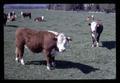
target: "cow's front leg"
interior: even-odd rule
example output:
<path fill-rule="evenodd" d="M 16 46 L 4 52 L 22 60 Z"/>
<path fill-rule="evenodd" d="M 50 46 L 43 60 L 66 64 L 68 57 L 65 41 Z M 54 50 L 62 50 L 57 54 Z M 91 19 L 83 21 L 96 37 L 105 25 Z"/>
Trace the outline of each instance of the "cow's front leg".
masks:
<path fill-rule="evenodd" d="M 47 68 L 48 70 L 52 70 L 51 65 L 51 56 L 48 50 L 44 50 L 43 52 L 44 52 L 46 59 L 47 64 Z"/>
<path fill-rule="evenodd" d="M 51 64 L 54 69 L 56 65 L 55 62 L 55 55 L 57 54 L 55 49 L 53 49 L 51 53 Z"/>
<path fill-rule="evenodd" d="M 92 36 L 92 47 L 95 47 L 96 45 L 96 40 L 94 36 Z"/>
<path fill-rule="evenodd" d="M 97 35 L 95 31 L 93 31 L 92 34 L 92 47 L 96 47 L 96 41 L 97 43 L 96 36 Z"/>
<path fill-rule="evenodd" d="M 99 47 L 99 43 L 100 33 L 98 33 L 97 38 L 97 44 L 96 42 L 97 47 Z"/>
<path fill-rule="evenodd" d="M 52 61 L 51 64 L 54 69 L 56 65 L 55 62 L 55 56 L 53 56 L 51 57 Z"/>

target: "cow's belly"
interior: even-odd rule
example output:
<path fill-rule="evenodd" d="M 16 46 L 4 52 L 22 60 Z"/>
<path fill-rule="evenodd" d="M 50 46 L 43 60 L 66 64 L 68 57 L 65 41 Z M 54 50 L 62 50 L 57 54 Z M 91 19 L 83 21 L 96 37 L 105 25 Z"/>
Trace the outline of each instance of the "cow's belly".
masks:
<path fill-rule="evenodd" d="M 34 53 L 38 53 L 42 52 L 42 48 L 37 49 L 31 48 L 29 49 Z"/>
<path fill-rule="evenodd" d="M 38 53 L 42 52 L 42 47 L 38 46 L 32 46 L 28 45 L 30 46 L 26 45 L 25 44 L 25 48 L 27 48 L 34 53 Z"/>

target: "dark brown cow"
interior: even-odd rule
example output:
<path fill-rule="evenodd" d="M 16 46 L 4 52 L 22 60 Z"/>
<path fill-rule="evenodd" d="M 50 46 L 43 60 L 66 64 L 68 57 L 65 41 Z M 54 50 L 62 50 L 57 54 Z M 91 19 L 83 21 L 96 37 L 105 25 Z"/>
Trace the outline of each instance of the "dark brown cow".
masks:
<path fill-rule="evenodd" d="M 31 19 L 31 13 L 29 12 L 21 12 L 21 16 L 22 14 L 23 18 L 28 17 Z"/>
<path fill-rule="evenodd" d="M 54 68 L 55 64 L 54 62 L 55 60 L 54 61 L 55 56 L 52 55 L 53 50 L 56 50 L 54 51 L 58 50 L 59 52 L 63 52 L 65 49 L 65 47 L 64 47 L 67 42 L 71 40 L 70 37 L 66 37 L 63 33 L 60 33 L 52 31 L 38 31 L 26 28 L 18 28 L 16 31 L 16 36 L 15 34 L 16 41 L 15 39 L 16 45 L 16 61 L 20 61 L 22 65 L 23 64 L 24 66 L 23 56 L 24 52 L 24 48 L 25 46 L 30 49 L 33 53 L 38 53 L 43 51 L 44 54 L 46 58 L 47 64 L 47 69 L 50 70 Z"/>

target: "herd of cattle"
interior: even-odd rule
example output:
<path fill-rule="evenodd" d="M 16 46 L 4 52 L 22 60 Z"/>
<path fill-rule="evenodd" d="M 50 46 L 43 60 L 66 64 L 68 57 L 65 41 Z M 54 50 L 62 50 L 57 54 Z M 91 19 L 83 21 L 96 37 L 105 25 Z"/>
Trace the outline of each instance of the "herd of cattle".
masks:
<path fill-rule="evenodd" d="M 7 13 L 9 14 L 4 13 L 4 25 L 6 25 L 6 22 L 12 21 L 16 21 L 17 16 L 15 12 L 13 11 L 11 12 Z M 22 18 L 30 17 L 28 18 L 31 19 L 31 12 L 24 12 L 20 11 L 22 12 L 20 13 Z M 44 18 L 44 16 L 39 16 L 41 17 L 37 17 L 33 20 L 36 21 L 40 22 L 45 21 Z"/>
<path fill-rule="evenodd" d="M 23 66 L 25 64 L 23 59 L 24 49 L 24 48 L 28 48 L 30 50 L 34 53 L 36 53 L 43 52 L 46 58 L 47 65 L 47 69 L 50 70 L 54 69 L 55 67 L 55 51 L 62 52 L 66 50 L 66 46 L 68 45 L 69 41 L 72 41 L 72 38 L 67 36 L 63 33 L 61 33 L 53 31 L 48 31 L 50 30 L 43 31 L 41 30 L 39 31 L 27 28 L 18 28 L 16 31 L 15 36 L 16 52 L 15 50 L 16 56 L 16 61 L 20 62 Z M 87 17 L 86 21 L 90 23 L 87 24 L 90 26 L 91 30 L 92 43 L 92 47 L 99 47 L 99 39 L 101 34 L 103 30 L 103 25 L 100 20 L 95 20 L 94 15 L 92 15 Z M 15 21 L 17 17 L 14 11 L 12 12 L 11 12 L 7 14 L 4 13 L 4 25 L 6 25 L 6 22 L 13 21 Z M 21 12 L 22 19 L 23 18 L 29 17 L 31 20 L 31 13 L 27 12 Z M 40 21 L 45 21 L 44 18 L 44 16 L 39 16 L 41 17 L 37 17 L 33 20 L 35 21 L 42 22 Z"/>

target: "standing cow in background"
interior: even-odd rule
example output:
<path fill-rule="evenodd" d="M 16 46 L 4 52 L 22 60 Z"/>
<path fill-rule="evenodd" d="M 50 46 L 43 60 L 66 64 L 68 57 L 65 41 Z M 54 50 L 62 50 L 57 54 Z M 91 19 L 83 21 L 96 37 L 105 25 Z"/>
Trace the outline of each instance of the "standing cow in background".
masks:
<path fill-rule="evenodd" d="M 42 17 L 37 17 L 33 20 L 37 22 L 41 22 L 45 21 L 44 16 L 40 16 Z"/>
<path fill-rule="evenodd" d="M 94 15 L 92 15 L 86 19 L 88 20 L 86 21 L 91 21 L 87 24 L 90 26 L 92 39 L 92 47 L 99 47 L 99 42 L 100 36 L 103 30 L 103 23 L 102 25 L 101 20 L 96 20 L 95 22 L 94 17 Z"/>
<path fill-rule="evenodd" d="M 7 20 L 8 19 L 7 21 L 9 22 L 10 21 L 15 21 L 17 17 L 15 12 L 13 11 L 11 12 L 9 12 L 7 16 Z"/>
<path fill-rule="evenodd" d="M 28 17 L 29 17 L 30 20 L 31 18 L 31 13 L 29 12 L 22 12 L 21 10 L 21 15 L 23 18 Z"/>
<path fill-rule="evenodd" d="M 17 40 L 15 40 L 16 46 L 16 61 L 20 61 L 21 64 L 24 65 L 23 55 L 24 53 L 24 47 L 26 47 L 32 51 L 34 53 L 39 53 L 43 51 L 44 54 L 46 59 L 47 65 L 47 69 L 50 70 L 54 68 L 55 66 L 55 60 L 54 51 L 58 51 L 61 52 L 65 51 L 66 47 L 65 48 L 66 44 L 72 39 L 70 37 L 66 37 L 63 33 L 60 33 L 52 31 L 38 31 L 27 28 L 18 28 L 16 31 L 15 39 Z"/>

